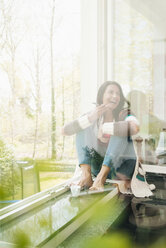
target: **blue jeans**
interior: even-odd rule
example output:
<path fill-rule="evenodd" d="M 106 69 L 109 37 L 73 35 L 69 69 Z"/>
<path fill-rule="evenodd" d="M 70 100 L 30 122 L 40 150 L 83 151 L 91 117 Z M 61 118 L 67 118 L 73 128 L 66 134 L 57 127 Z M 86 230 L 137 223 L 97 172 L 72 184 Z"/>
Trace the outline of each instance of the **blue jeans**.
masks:
<path fill-rule="evenodd" d="M 108 144 L 102 144 L 97 138 L 95 134 L 92 126 L 79 132 L 76 136 L 76 146 L 79 163 L 79 165 L 83 164 L 87 164 L 91 166 L 91 171 L 93 175 L 97 176 L 101 169 L 102 165 L 105 165 L 111 168 L 107 178 L 113 178 L 117 172 L 122 174 L 126 176 L 127 178 L 131 178 L 134 172 L 136 161 L 136 156 L 134 148 L 132 139 L 129 137 L 111 136 Z"/>

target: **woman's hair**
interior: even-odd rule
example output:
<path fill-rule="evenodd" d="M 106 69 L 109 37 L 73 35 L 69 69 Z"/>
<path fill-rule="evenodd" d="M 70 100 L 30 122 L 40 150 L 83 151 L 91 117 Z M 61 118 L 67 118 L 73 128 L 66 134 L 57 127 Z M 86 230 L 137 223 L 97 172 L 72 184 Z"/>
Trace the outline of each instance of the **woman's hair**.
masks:
<path fill-rule="evenodd" d="M 117 120 L 118 120 L 119 115 L 120 111 L 124 108 L 124 104 L 127 103 L 127 106 L 129 110 L 130 104 L 126 99 L 123 94 L 122 88 L 121 87 L 117 82 L 113 81 L 107 81 L 103 83 L 100 87 L 97 94 L 97 105 L 101 105 L 103 102 L 103 96 L 107 87 L 110 85 L 115 85 L 119 88 L 120 94 L 120 101 L 117 107 L 113 111 L 113 115 L 116 121 Z"/>

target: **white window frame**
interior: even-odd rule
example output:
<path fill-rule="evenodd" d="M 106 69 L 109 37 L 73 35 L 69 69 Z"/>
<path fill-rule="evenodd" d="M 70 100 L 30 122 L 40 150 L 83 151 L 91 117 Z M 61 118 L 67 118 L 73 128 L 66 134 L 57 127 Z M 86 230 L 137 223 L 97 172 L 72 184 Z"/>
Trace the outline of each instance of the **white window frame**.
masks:
<path fill-rule="evenodd" d="M 92 103 L 96 101 L 96 97 L 98 88 L 104 81 L 109 80 L 114 80 L 114 24 L 114 4 L 115 0 L 82 0 L 81 3 L 81 111 L 86 113 L 88 109 L 92 107 Z"/>

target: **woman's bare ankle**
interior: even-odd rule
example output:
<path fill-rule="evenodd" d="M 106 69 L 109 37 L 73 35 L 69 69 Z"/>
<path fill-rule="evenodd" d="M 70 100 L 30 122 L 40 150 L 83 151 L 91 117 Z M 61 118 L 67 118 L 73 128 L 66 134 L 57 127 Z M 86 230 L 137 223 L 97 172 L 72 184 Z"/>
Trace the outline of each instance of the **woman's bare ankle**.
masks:
<path fill-rule="evenodd" d="M 80 165 L 82 172 L 82 174 L 81 179 L 79 183 L 80 186 L 82 187 L 86 187 L 88 188 L 92 186 L 93 182 L 91 173 L 91 169 L 90 165 L 86 164 L 82 164 Z"/>
<path fill-rule="evenodd" d="M 96 179 L 97 179 L 103 183 L 105 183 L 106 180 L 109 172 L 110 172 L 110 168 L 108 166 L 104 165 L 103 165 L 99 173 L 100 174 L 98 174 Z"/>
<path fill-rule="evenodd" d="M 93 182 L 92 178 L 93 177 L 89 176 L 88 177 L 82 176 L 78 184 L 79 185 L 83 188 L 84 187 L 88 188 L 92 186 Z"/>
<path fill-rule="evenodd" d="M 80 166 L 82 171 L 82 175 L 85 176 L 90 176 L 91 178 L 91 169 L 90 165 L 86 164 L 81 164 Z"/>

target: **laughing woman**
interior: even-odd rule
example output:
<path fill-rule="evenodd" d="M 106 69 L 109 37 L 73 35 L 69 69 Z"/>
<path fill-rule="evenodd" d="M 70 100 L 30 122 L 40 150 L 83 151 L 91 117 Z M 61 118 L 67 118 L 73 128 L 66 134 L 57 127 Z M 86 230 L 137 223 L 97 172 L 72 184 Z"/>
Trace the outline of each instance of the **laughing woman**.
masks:
<path fill-rule="evenodd" d="M 93 190 L 98 190 L 102 189 L 107 178 L 111 179 L 113 174 L 118 178 L 125 181 L 125 187 L 130 188 L 130 181 L 134 172 L 136 161 L 136 156 L 131 136 L 136 134 L 139 130 L 139 125 L 135 116 L 130 112 L 129 105 L 123 94 L 121 86 L 117 82 L 107 81 L 101 85 L 98 91 L 96 108 L 92 111 L 69 123 L 64 126 L 62 131 L 64 135 L 71 135 L 76 133 L 76 146 L 79 162 L 82 172 L 82 177 L 78 184 L 82 187 L 87 187 Z M 96 177 L 95 181 L 92 180 L 92 174 Z"/>

